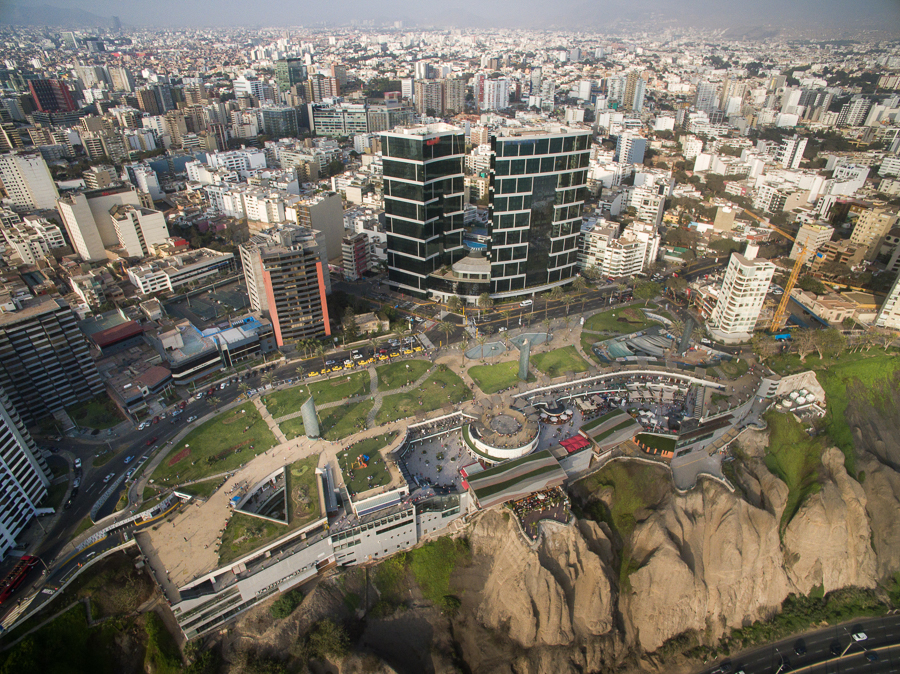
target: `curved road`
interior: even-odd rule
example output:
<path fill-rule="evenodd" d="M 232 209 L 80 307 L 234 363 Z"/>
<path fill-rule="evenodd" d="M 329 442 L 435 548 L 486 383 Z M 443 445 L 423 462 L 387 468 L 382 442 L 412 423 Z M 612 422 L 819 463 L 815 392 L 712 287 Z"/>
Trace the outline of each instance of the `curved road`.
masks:
<path fill-rule="evenodd" d="M 900 615 L 864 619 L 829 627 L 751 650 L 722 661 L 702 670 L 700 674 L 719 674 L 729 670 L 733 674 L 742 670 L 747 674 L 778 674 L 791 671 L 807 674 L 867 674 L 900 672 Z M 862 641 L 855 641 L 850 637 L 860 627 L 867 637 Z M 798 639 L 803 639 L 806 652 L 799 656 L 795 649 Z M 787 659 L 786 666 L 781 667 L 782 657 Z M 719 669 L 724 662 L 727 668 Z M 832 652 L 833 647 L 837 655 Z"/>

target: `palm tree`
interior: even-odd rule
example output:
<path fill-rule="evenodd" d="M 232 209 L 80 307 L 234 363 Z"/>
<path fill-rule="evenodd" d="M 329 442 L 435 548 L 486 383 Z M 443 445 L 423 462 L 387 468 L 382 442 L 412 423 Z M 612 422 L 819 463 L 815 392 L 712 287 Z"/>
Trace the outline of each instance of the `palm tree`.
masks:
<path fill-rule="evenodd" d="M 481 294 L 478 298 L 478 305 L 481 310 L 485 312 L 490 310 L 493 306 L 493 301 L 488 292 L 486 292 Z"/>
<path fill-rule="evenodd" d="M 550 331 L 550 327 L 552 322 L 549 318 L 545 318 L 542 322 L 543 327 L 544 326 L 547 337 L 547 344 L 549 349 Z"/>
<path fill-rule="evenodd" d="M 563 303 L 565 304 L 566 308 L 566 315 L 568 318 L 570 306 L 577 300 L 570 295 L 566 295 L 563 299 Z"/>
<path fill-rule="evenodd" d="M 454 329 L 453 324 L 448 321 L 440 321 L 437 326 L 440 331 L 444 333 L 445 339 L 449 346 L 449 340 L 450 336 Z"/>
<path fill-rule="evenodd" d="M 476 339 L 476 341 L 481 348 L 480 354 L 482 363 L 485 363 L 484 356 L 484 347 L 487 341 L 486 335 L 480 334 Z"/>
<path fill-rule="evenodd" d="M 209 402 L 214 405 L 214 410 L 218 412 L 218 408 L 220 401 L 218 397 L 214 395 L 211 395 L 207 397 L 208 402 Z"/>
<path fill-rule="evenodd" d="M 238 388 L 242 395 L 246 395 L 246 394 L 250 387 L 247 383 L 243 381 L 239 383 Z"/>
<path fill-rule="evenodd" d="M 573 284 L 573 288 L 576 292 L 580 294 L 582 299 L 582 303 L 581 312 L 584 313 L 584 305 L 587 296 L 587 292 L 589 285 L 584 277 L 585 276 L 577 276 Z"/>
<path fill-rule="evenodd" d="M 320 342 L 316 342 L 314 349 L 316 357 L 321 357 L 323 366 L 322 364 L 323 370 L 325 367 L 325 359 L 326 349 L 324 345 Z"/>

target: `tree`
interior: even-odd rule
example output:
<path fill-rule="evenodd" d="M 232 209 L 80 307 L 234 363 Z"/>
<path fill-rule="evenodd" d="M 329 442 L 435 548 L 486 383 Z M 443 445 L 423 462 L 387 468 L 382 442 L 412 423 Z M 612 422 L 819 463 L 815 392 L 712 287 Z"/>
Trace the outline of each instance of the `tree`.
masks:
<path fill-rule="evenodd" d="M 581 295 L 582 300 L 581 313 L 585 312 L 584 311 L 584 306 L 586 299 L 589 286 L 584 276 L 577 276 L 573 283 L 573 289 Z"/>
<path fill-rule="evenodd" d="M 634 298 L 645 300 L 645 306 L 649 306 L 649 301 L 660 294 L 661 288 L 658 283 L 651 281 L 637 283 L 634 290 Z"/>
<path fill-rule="evenodd" d="M 326 350 L 325 346 L 321 342 L 317 342 L 314 348 L 315 354 L 318 358 L 319 356 L 322 360 L 322 365 L 324 370 L 326 363 L 325 358 Z"/>
<path fill-rule="evenodd" d="M 453 324 L 448 321 L 440 321 L 437 326 L 440 331 L 444 333 L 445 340 L 449 346 L 450 336 L 454 329 Z"/>
<path fill-rule="evenodd" d="M 481 294 L 478 298 L 478 305 L 480 309 L 486 312 L 490 310 L 493 306 L 493 299 L 491 298 L 489 293 L 486 292 Z"/>
<path fill-rule="evenodd" d="M 847 349 L 847 339 L 840 331 L 835 328 L 830 328 L 824 331 L 819 331 L 817 346 L 817 350 L 821 359 L 826 353 L 838 357 Z"/>
<path fill-rule="evenodd" d="M 547 339 L 548 347 L 549 349 L 550 332 L 550 328 L 552 321 L 548 318 L 545 317 L 542 322 L 546 333 Z"/>
<path fill-rule="evenodd" d="M 817 279 L 809 275 L 803 275 L 797 282 L 797 286 L 806 291 L 814 293 L 817 295 L 823 294 L 827 292 L 826 286 Z"/>
<path fill-rule="evenodd" d="M 247 383 L 243 381 L 239 383 L 238 388 L 240 392 L 245 396 L 250 387 Z"/>
<path fill-rule="evenodd" d="M 352 342 L 355 340 L 359 333 L 359 329 L 355 317 L 355 313 L 352 308 L 348 306 L 343 314 L 342 324 L 345 340 L 345 345 L 348 340 Z"/>
<path fill-rule="evenodd" d="M 340 659 L 346 656 L 350 650 L 350 643 L 344 628 L 330 619 L 325 619 L 315 625 L 306 636 L 311 656 L 320 659 L 333 658 Z"/>
<path fill-rule="evenodd" d="M 480 355 L 482 363 L 486 362 L 485 361 L 484 347 L 485 347 L 487 341 L 487 337 L 483 334 L 479 334 L 476 338 L 476 342 L 479 346 L 481 350 L 480 351 Z"/>
<path fill-rule="evenodd" d="M 570 295 L 566 295 L 562 300 L 566 308 L 566 317 L 570 316 L 569 315 L 570 306 L 577 300 Z"/>
<path fill-rule="evenodd" d="M 754 334 L 751 342 L 753 350 L 759 358 L 762 363 L 768 358 L 775 355 L 779 352 L 779 346 L 777 341 L 770 335 L 760 332 Z"/>
<path fill-rule="evenodd" d="M 447 311 L 451 313 L 456 314 L 460 313 L 463 304 L 461 299 L 458 295 L 454 295 L 449 297 L 447 301 Z"/>
<path fill-rule="evenodd" d="M 220 401 L 218 397 L 214 395 L 211 395 L 207 397 L 208 402 L 212 404 L 214 406 L 214 410 L 218 412 L 218 408 Z"/>
<path fill-rule="evenodd" d="M 273 617 L 277 619 L 283 619 L 287 617 L 299 606 L 303 599 L 303 594 L 299 589 L 295 589 L 282 594 L 270 607 L 270 612 Z"/>
<path fill-rule="evenodd" d="M 816 350 L 817 346 L 817 330 L 810 328 L 794 331 L 793 340 L 799 354 L 801 363 L 805 362 L 806 356 Z"/>

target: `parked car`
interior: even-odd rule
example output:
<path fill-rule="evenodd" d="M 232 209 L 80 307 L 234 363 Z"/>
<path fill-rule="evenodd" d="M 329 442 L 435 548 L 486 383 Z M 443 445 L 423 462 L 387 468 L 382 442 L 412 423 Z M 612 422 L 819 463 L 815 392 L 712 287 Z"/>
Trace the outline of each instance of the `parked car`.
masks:
<path fill-rule="evenodd" d="M 526 307 L 531 306 L 533 305 L 533 301 L 529 299 L 527 299 L 520 302 L 520 307 Z"/>
<path fill-rule="evenodd" d="M 190 423 L 196 420 L 198 418 L 195 416 L 191 416 L 187 418 L 187 423 Z"/>
<path fill-rule="evenodd" d="M 196 400 L 200 400 L 203 398 L 204 394 L 205 393 L 201 392 L 197 394 L 196 394 L 195 398 Z"/>
<path fill-rule="evenodd" d="M 145 445 L 150 446 L 158 440 L 158 436 L 154 436 L 145 443 L 147 444 Z"/>
<path fill-rule="evenodd" d="M 74 461 L 74 467 L 77 469 L 81 469 L 82 465 L 82 462 L 80 458 L 76 458 Z"/>

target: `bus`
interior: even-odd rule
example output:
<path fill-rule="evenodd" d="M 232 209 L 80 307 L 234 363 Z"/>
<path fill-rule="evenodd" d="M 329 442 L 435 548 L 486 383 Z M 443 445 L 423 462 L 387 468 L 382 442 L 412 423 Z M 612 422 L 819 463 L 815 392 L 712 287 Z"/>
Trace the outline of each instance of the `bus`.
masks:
<path fill-rule="evenodd" d="M 6 601 L 25 579 L 30 569 L 34 567 L 40 561 L 36 556 L 23 555 L 12 570 L 0 583 L 0 604 Z"/>

